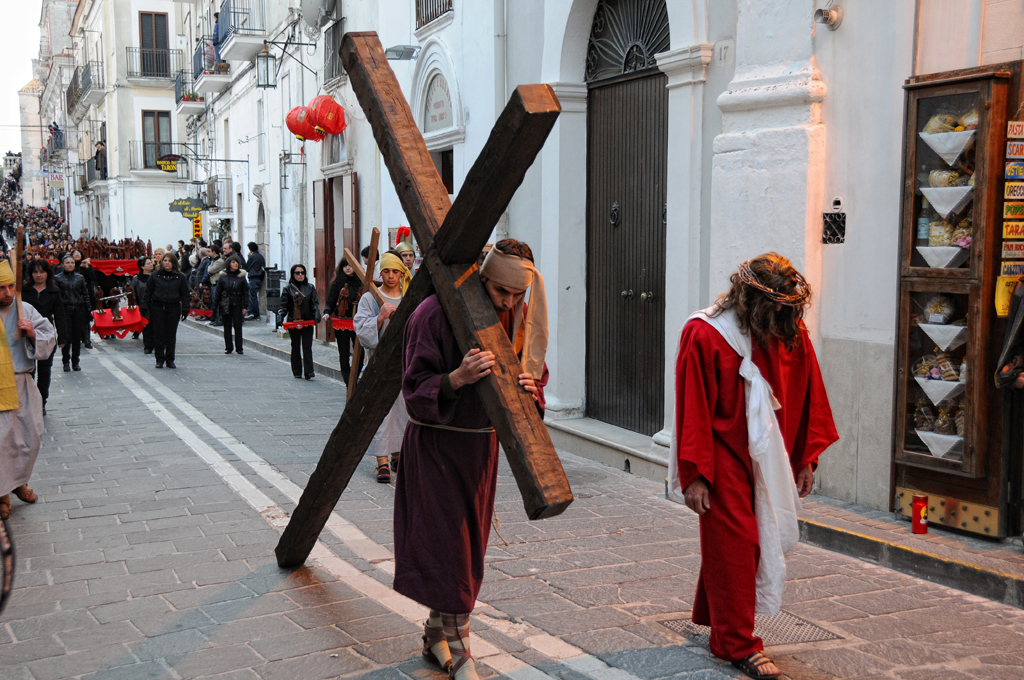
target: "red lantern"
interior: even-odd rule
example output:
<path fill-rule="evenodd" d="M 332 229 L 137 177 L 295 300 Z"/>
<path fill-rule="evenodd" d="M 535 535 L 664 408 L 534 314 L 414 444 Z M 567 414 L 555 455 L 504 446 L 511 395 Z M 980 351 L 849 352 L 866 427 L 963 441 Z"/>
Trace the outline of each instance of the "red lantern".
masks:
<path fill-rule="evenodd" d="M 344 108 L 329 95 L 320 95 L 310 101 L 307 108 L 317 131 L 323 134 L 337 135 L 344 131 L 346 127 Z"/>
<path fill-rule="evenodd" d="M 316 142 L 321 141 L 324 137 L 315 127 L 306 107 L 299 106 L 293 109 L 289 112 L 286 118 L 286 124 L 289 130 L 301 141 L 307 140 Z"/>

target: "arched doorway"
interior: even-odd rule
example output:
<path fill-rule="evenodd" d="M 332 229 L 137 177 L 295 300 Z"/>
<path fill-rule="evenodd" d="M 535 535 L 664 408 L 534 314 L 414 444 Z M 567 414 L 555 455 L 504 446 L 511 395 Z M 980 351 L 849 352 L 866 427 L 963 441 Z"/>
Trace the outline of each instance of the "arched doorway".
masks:
<path fill-rule="evenodd" d="M 586 59 L 586 79 L 588 86 L 587 127 L 587 313 L 586 410 L 589 417 L 650 436 L 662 429 L 664 422 L 665 300 L 668 104 L 667 77 L 658 70 L 654 55 L 670 49 L 668 13 L 665 0 L 600 0 L 594 15 Z"/>

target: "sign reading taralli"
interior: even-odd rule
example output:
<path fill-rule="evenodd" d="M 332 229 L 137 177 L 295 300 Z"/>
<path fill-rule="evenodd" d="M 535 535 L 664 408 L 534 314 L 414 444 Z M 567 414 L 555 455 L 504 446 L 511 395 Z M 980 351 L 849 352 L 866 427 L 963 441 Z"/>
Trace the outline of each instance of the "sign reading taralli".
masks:
<path fill-rule="evenodd" d="M 1024 241 L 1007 241 L 1002 244 L 1002 257 L 1007 260 L 1014 259 L 1024 259 Z"/>
<path fill-rule="evenodd" d="M 1004 219 L 1024 219 L 1024 202 L 1005 202 L 1003 214 Z"/>
<path fill-rule="evenodd" d="M 1005 164 L 1005 179 L 1024 179 L 1024 161 L 1012 161 Z"/>
<path fill-rule="evenodd" d="M 1009 121 L 1007 125 L 1007 139 L 1024 139 L 1024 121 Z"/>
<path fill-rule="evenodd" d="M 1008 159 L 1024 159 L 1024 141 L 1007 141 L 1006 158 Z"/>
<path fill-rule="evenodd" d="M 1004 199 L 1024 199 L 1024 182 L 1005 182 Z"/>
<path fill-rule="evenodd" d="M 1024 222 L 1016 221 L 1003 222 L 1003 239 L 1024 239 Z"/>

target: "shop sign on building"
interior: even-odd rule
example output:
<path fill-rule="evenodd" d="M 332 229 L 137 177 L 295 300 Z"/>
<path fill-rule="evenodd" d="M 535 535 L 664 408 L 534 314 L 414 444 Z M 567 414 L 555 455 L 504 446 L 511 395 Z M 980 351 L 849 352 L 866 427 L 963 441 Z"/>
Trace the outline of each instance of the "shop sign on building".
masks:
<path fill-rule="evenodd" d="M 1024 139 L 1024 121 L 1009 121 L 1007 128 L 1007 139 Z"/>
<path fill-rule="evenodd" d="M 204 206 L 203 201 L 195 198 L 181 198 L 173 200 L 169 205 L 169 211 L 181 213 L 187 219 L 192 220 L 199 216 Z"/>
<path fill-rule="evenodd" d="M 1024 141 L 1008 141 L 1007 144 L 1006 159 L 1024 159 Z"/>
<path fill-rule="evenodd" d="M 1012 161 L 1005 164 L 1005 179 L 1024 179 L 1024 161 Z"/>
<path fill-rule="evenodd" d="M 200 215 L 197 215 L 193 220 L 193 238 L 198 239 L 202 239 L 202 220 Z"/>

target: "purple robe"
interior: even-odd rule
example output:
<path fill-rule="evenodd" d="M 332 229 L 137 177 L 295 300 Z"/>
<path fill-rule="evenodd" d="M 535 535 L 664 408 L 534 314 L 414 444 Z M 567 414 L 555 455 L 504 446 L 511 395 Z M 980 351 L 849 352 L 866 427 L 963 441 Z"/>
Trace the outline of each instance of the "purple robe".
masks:
<path fill-rule="evenodd" d="M 421 604 L 444 613 L 463 614 L 472 612 L 484 577 L 484 558 L 493 515 L 498 461 L 498 442 L 494 433 L 466 433 L 421 426 L 410 422 L 404 433 L 394 507 L 395 573 L 394 590 Z M 490 422 L 474 385 L 462 386 L 456 399 L 444 399 L 441 389 L 442 378 L 460 366 L 463 357 L 437 296 L 433 294 L 420 305 L 406 324 L 403 375 L 403 394 L 409 416 L 418 421 L 468 429 L 490 428 Z M 548 378 L 547 367 L 538 382 L 539 409 L 543 414 L 543 388 Z M 511 334 L 511 313 L 499 318 L 507 333 Z"/>

